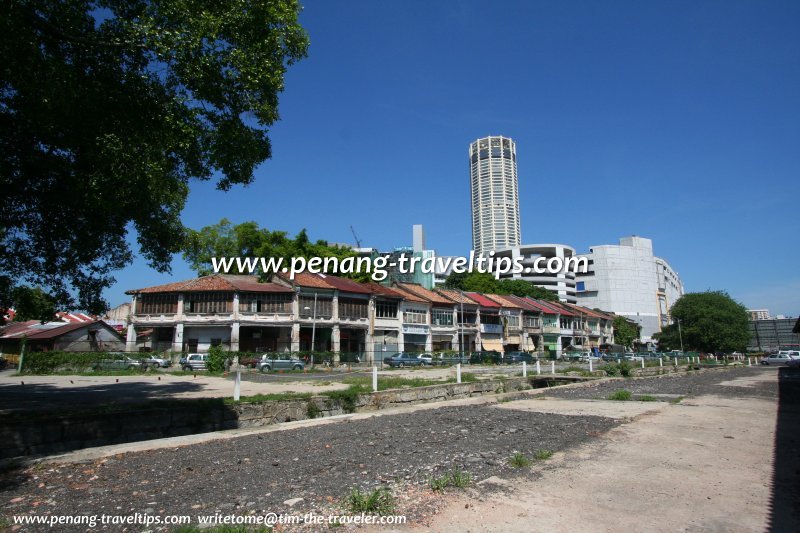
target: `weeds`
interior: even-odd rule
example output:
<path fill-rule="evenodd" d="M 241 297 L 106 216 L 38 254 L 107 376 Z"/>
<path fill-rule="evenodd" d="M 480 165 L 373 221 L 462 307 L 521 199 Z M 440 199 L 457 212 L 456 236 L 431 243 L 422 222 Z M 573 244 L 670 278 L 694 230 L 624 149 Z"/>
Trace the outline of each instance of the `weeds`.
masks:
<path fill-rule="evenodd" d="M 318 417 L 321 413 L 320 409 L 316 402 L 310 399 L 307 404 L 306 411 L 307 417 L 310 419 L 314 419 Z"/>
<path fill-rule="evenodd" d="M 539 461 L 547 460 L 548 459 L 552 457 L 553 453 L 552 451 L 544 449 L 538 449 L 534 454 L 534 458 Z"/>
<path fill-rule="evenodd" d="M 390 491 L 386 488 L 381 487 L 369 492 L 363 492 L 357 488 L 353 488 L 345 501 L 345 506 L 348 511 L 354 515 L 362 513 L 374 515 L 388 515 L 393 513 L 395 506 L 394 499 Z"/>
<path fill-rule="evenodd" d="M 637 397 L 637 401 L 647 402 L 651 402 L 658 401 L 657 398 L 651 395 L 641 395 Z"/>
<path fill-rule="evenodd" d="M 468 472 L 464 472 L 457 468 L 454 471 L 447 473 L 440 477 L 430 479 L 429 484 L 432 490 L 437 491 L 443 491 L 446 487 L 465 488 L 471 483 L 471 476 Z"/>
<path fill-rule="evenodd" d="M 509 463 L 512 467 L 517 468 L 522 468 L 529 467 L 533 462 L 523 454 L 518 452 L 509 459 Z"/>
<path fill-rule="evenodd" d="M 614 392 L 608 396 L 607 400 L 618 401 L 628 401 L 632 399 L 632 394 L 629 390 L 621 389 Z"/>
<path fill-rule="evenodd" d="M 684 398 L 684 396 L 678 396 L 670 401 L 671 404 L 679 404 Z"/>

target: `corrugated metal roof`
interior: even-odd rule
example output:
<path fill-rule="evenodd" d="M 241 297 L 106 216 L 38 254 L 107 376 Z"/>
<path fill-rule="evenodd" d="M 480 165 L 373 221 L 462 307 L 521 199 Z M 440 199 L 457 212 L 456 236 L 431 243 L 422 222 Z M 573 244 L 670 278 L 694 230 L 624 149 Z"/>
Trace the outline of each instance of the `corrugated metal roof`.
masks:
<path fill-rule="evenodd" d="M 493 308 L 497 308 L 501 307 L 499 304 L 479 293 L 470 292 L 466 293 L 469 297 L 477 302 L 480 306 L 484 307 Z"/>

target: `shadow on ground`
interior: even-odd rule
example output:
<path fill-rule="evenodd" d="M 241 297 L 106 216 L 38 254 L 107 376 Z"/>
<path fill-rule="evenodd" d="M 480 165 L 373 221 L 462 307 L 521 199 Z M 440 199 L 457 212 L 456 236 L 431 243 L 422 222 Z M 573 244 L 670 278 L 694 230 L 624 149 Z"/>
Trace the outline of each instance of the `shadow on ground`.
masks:
<path fill-rule="evenodd" d="M 779 400 L 774 451 L 774 466 L 770 504 L 770 521 L 769 530 L 777 532 L 792 531 L 800 531 L 800 368 L 781 367 L 779 371 Z"/>

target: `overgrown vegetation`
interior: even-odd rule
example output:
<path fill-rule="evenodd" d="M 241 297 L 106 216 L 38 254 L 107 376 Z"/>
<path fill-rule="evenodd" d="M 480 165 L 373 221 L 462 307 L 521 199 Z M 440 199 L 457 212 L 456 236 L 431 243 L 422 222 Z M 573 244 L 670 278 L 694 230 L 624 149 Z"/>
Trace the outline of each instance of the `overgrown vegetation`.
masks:
<path fill-rule="evenodd" d="M 22 374 L 82 373 L 91 371 L 95 369 L 114 375 L 121 373 L 141 373 L 141 367 L 136 369 L 128 370 L 123 367 L 112 370 L 99 367 L 119 357 L 119 354 L 103 352 L 76 352 L 50 351 L 48 352 L 25 352 L 23 360 Z"/>
<path fill-rule="evenodd" d="M 616 391 L 609 395 L 607 399 L 614 401 L 628 401 L 632 399 L 632 394 L 629 390 L 621 389 Z"/>
<path fill-rule="evenodd" d="M 319 406 L 313 400 L 309 400 L 307 404 L 306 411 L 307 417 L 311 419 L 317 418 L 321 413 Z"/>
<path fill-rule="evenodd" d="M 395 508 L 395 500 L 388 488 L 381 487 L 368 492 L 363 492 L 357 488 L 353 488 L 345 500 L 344 506 L 350 513 L 355 514 L 363 513 L 373 515 L 389 515 L 393 513 Z"/>
<path fill-rule="evenodd" d="M 602 368 L 608 376 L 615 377 L 630 377 L 632 368 L 629 362 L 625 361 L 621 361 L 620 363 L 608 363 Z"/>
<path fill-rule="evenodd" d="M 651 395 L 639 395 L 641 396 L 637 396 L 636 400 L 638 401 L 647 402 L 651 402 L 658 401 L 657 398 Z"/>
<path fill-rule="evenodd" d="M 452 471 L 445 474 L 437 478 L 431 478 L 428 483 L 433 491 L 442 491 L 448 487 L 463 488 L 467 487 L 471 482 L 471 476 L 468 472 L 464 472 L 457 468 Z"/>
<path fill-rule="evenodd" d="M 217 345 L 209 348 L 206 366 L 209 372 L 221 372 L 225 370 L 225 365 L 228 355 L 222 347 Z"/>

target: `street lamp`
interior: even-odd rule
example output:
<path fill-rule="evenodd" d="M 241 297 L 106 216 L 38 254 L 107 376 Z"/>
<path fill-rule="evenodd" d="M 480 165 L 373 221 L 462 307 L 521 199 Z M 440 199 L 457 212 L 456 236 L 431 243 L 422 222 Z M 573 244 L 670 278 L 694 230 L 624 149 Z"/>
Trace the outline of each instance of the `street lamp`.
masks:
<path fill-rule="evenodd" d="M 464 297 L 463 295 L 463 291 L 459 291 L 461 296 L 460 301 L 460 314 L 459 318 L 460 332 L 460 363 L 463 359 L 464 355 L 464 312 L 463 301 Z"/>
<path fill-rule="evenodd" d="M 681 348 L 681 352 L 683 355 L 684 349 L 682 338 L 682 334 L 680 322 L 679 318 L 676 317 L 675 319 L 677 322 L 679 332 L 679 336 Z"/>

